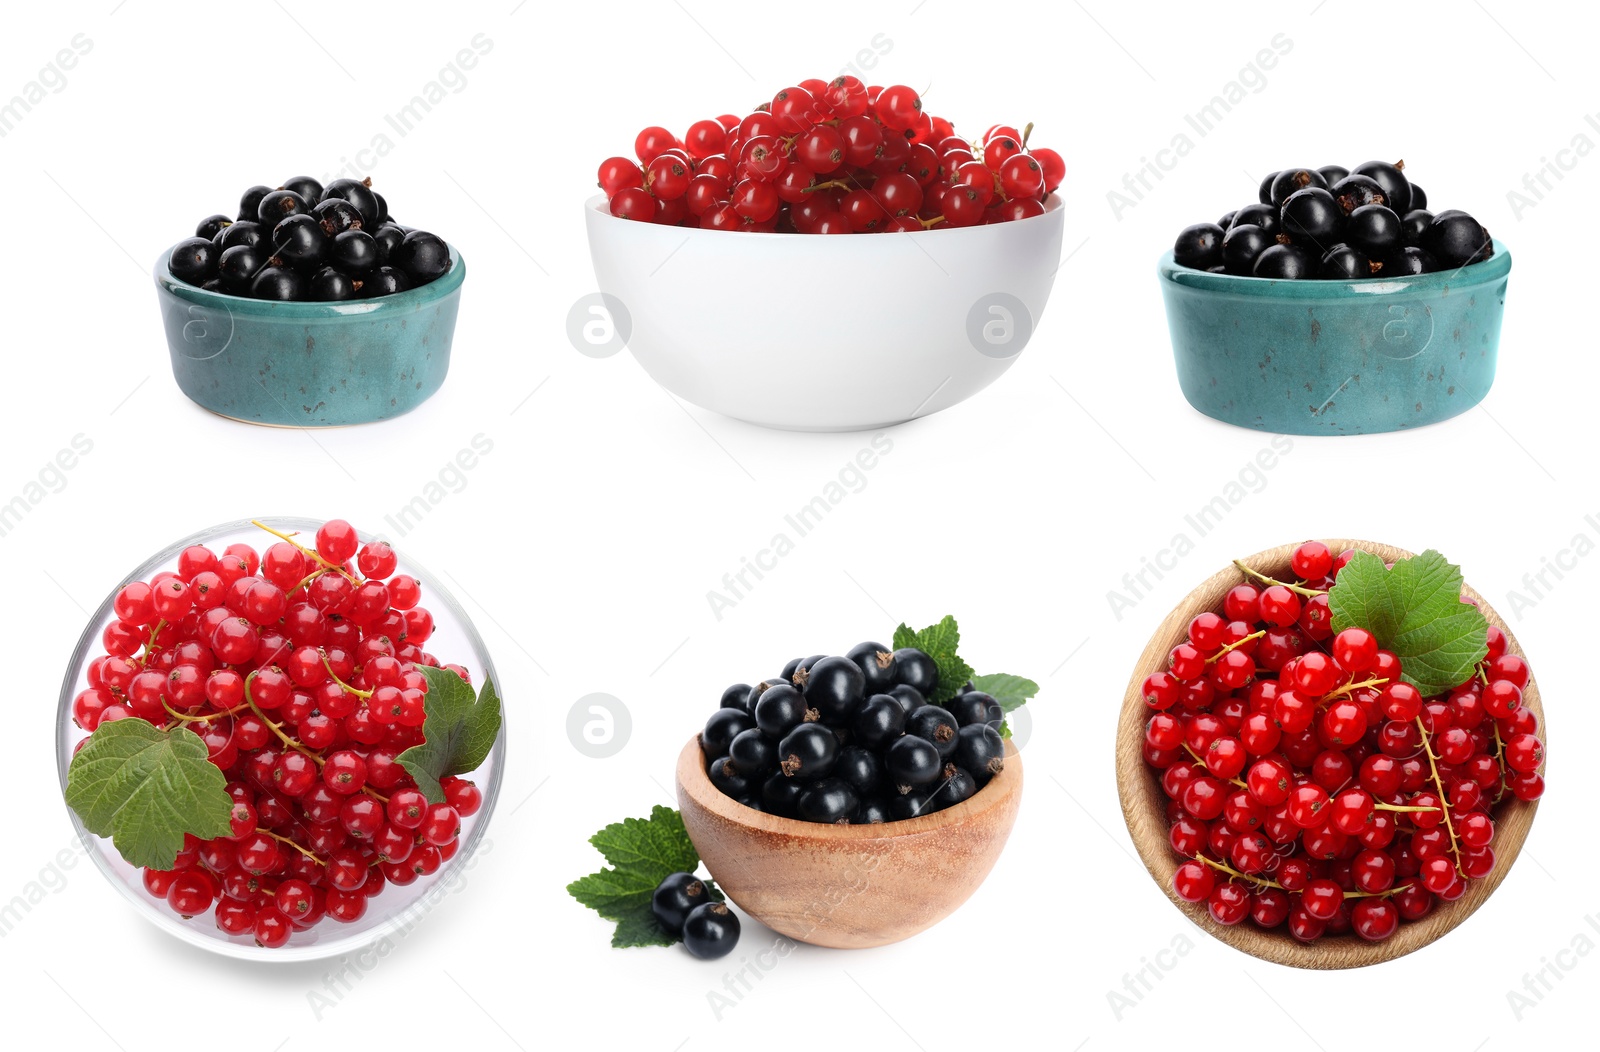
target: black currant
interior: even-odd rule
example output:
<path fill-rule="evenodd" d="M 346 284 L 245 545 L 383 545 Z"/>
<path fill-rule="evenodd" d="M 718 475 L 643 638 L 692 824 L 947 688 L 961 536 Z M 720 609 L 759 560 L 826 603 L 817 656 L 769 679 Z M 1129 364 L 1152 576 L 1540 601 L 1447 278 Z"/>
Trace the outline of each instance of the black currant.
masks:
<path fill-rule="evenodd" d="M 207 239 L 214 239 L 225 229 L 233 224 L 234 220 L 226 216 L 217 214 L 202 220 L 197 226 L 195 232 L 196 237 Z"/>
<path fill-rule="evenodd" d="M 1427 196 L 1421 186 L 1413 181 L 1410 182 L 1411 198 L 1410 205 L 1412 210 L 1427 209 Z"/>
<path fill-rule="evenodd" d="M 270 193 L 274 191 L 272 187 L 257 185 L 246 190 L 241 198 L 237 219 L 241 221 L 249 221 L 254 222 L 258 220 L 260 202 Z"/>
<path fill-rule="evenodd" d="M 363 274 L 379 266 L 379 251 L 376 241 L 362 230 L 348 230 L 333 237 L 329 250 L 330 257 L 335 264 L 348 273 Z"/>
<path fill-rule="evenodd" d="M 249 295 L 256 299 L 287 301 L 306 299 L 307 280 L 301 273 L 289 267 L 273 265 L 259 272 L 250 284 Z"/>
<path fill-rule="evenodd" d="M 898 671 L 892 649 L 875 642 L 863 642 L 850 650 L 846 655 L 861 668 L 865 677 L 865 689 L 868 694 L 875 694 L 886 690 L 895 683 Z"/>
<path fill-rule="evenodd" d="M 823 777 L 830 773 L 836 761 L 839 750 L 838 739 L 832 730 L 818 723 L 802 723 L 787 734 L 779 744 L 778 753 L 779 770 L 785 775 L 792 778 L 811 779 Z"/>
<path fill-rule="evenodd" d="M 451 263 L 449 249 L 445 242 L 434 234 L 424 231 L 413 231 L 406 234 L 398 247 L 391 255 L 391 265 L 400 267 L 419 285 L 433 281 L 449 270 Z"/>
<path fill-rule="evenodd" d="M 311 212 L 322 228 L 325 235 L 331 238 L 347 230 L 363 229 L 364 225 L 359 211 L 347 201 L 336 197 L 318 202 Z"/>
<path fill-rule="evenodd" d="M 241 294 L 246 292 L 256 275 L 267 266 L 269 256 L 261 247 L 250 245 L 237 245 L 223 249 L 218 261 L 219 276 L 228 288 Z"/>
<path fill-rule="evenodd" d="M 977 791 L 978 787 L 973 775 L 954 763 L 948 763 L 944 768 L 941 782 L 930 795 L 930 801 L 941 809 L 954 805 L 972 797 Z"/>
<path fill-rule="evenodd" d="M 1290 197 L 1296 193 L 1309 188 L 1327 189 L 1326 180 L 1314 169 L 1294 168 L 1281 171 L 1274 177 L 1271 187 L 1269 204 L 1281 208 Z"/>
<path fill-rule="evenodd" d="M 1239 209 L 1234 213 L 1233 226 L 1255 225 L 1269 236 L 1274 237 L 1281 231 L 1280 209 L 1268 205 L 1252 204 Z"/>
<path fill-rule="evenodd" d="M 754 788 L 752 780 L 737 769 L 728 756 L 711 762 L 708 768 L 708 777 L 713 786 L 725 795 L 737 799 L 748 796 Z"/>
<path fill-rule="evenodd" d="M 1317 169 L 1318 173 L 1330 187 L 1349 175 L 1349 170 L 1343 166 L 1335 165 L 1327 165 Z"/>
<path fill-rule="evenodd" d="M 311 205 L 298 194 L 287 190 L 275 190 L 263 197 L 258 209 L 257 219 L 269 229 L 273 229 L 284 220 L 296 215 L 309 214 Z"/>
<path fill-rule="evenodd" d="M 366 298 L 372 298 L 395 294 L 409 290 L 412 284 L 403 272 L 388 266 L 381 266 L 363 278 L 362 296 Z"/>
<path fill-rule="evenodd" d="M 1344 243 L 1333 247 L 1321 259 L 1317 276 L 1322 279 L 1337 280 L 1351 280 L 1372 277 L 1374 273 L 1371 258 L 1359 248 Z"/>
<path fill-rule="evenodd" d="M 395 251 L 405 236 L 405 231 L 392 224 L 383 224 L 372 232 L 374 239 L 378 244 L 382 263 L 387 265 Z"/>
<path fill-rule="evenodd" d="M 766 812 L 766 805 L 761 797 L 752 793 L 738 799 L 738 803 L 746 807 L 759 812 Z"/>
<path fill-rule="evenodd" d="M 902 682 L 890 688 L 887 694 L 899 701 L 907 716 L 916 709 L 927 703 L 923 692 L 914 686 Z"/>
<path fill-rule="evenodd" d="M 1404 215 L 1402 222 L 1402 239 L 1406 245 L 1419 245 L 1431 225 L 1434 218 L 1432 213 L 1424 209 L 1414 209 Z"/>
<path fill-rule="evenodd" d="M 785 679 L 767 679 L 759 682 L 750 688 L 746 701 L 745 707 L 748 712 L 754 713 L 759 699 L 764 692 L 774 686 L 794 686 Z"/>
<path fill-rule="evenodd" d="M 688 914 L 697 907 L 711 900 L 704 882 L 692 873 L 676 872 L 665 877 L 652 894 L 651 909 L 658 923 L 669 935 L 680 936 Z"/>
<path fill-rule="evenodd" d="M 989 705 L 996 702 L 989 694 L 978 691 L 970 691 L 958 695 L 946 702 L 945 706 L 955 718 L 959 726 L 963 727 L 974 724 L 986 724 L 988 720 Z"/>
<path fill-rule="evenodd" d="M 727 755 L 729 746 L 735 736 L 756 726 L 754 718 L 742 710 L 728 709 L 718 709 L 708 719 L 700 736 L 700 742 L 707 761 L 719 759 Z"/>
<path fill-rule="evenodd" d="M 174 277 L 193 285 L 200 285 L 218 275 L 218 264 L 221 251 L 214 242 L 202 236 L 198 236 L 181 241 L 169 255 L 168 265 Z"/>
<path fill-rule="evenodd" d="M 1437 271 L 1439 266 L 1435 258 L 1423 248 L 1412 246 L 1406 246 L 1388 257 L 1383 262 L 1382 274 L 1386 277 L 1416 276 Z"/>
<path fill-rule="evenodd" d="M 1388 206 L 1389 200 L 1381 185 L 1369 177 L 1361 175 L 1349 175 L 1329 189 L 1343 213 L 1347 215 L 1360 207 L 1371 205 Z"/>
<path fill-rule="evenodd" d="M 362 181 L 344 178 L 331 181 L 324 189 L 319 200 L 324 201 L 334 198 L 346 200 L 359 211 L 364 226 L 375 228 L 380 225 L 381 215 L 377 199 L 370 187 L 370 179 Z"/>
<path fill-rule="evenodd" d="M 709 902 L 695 908 L 684 921 L 682 935 L 686 949 L 695 957 L 708 960 L 723 957 L 732 951 L 738 941 L 740 933 L 740 923 L 737 916 L 721 902 Z"/>
<path fill-rule="evenodd" d="M 1302 279 L 1315 277 L 1321 257 L 1298 245 L 1275 244 L 1269 247 L 1258 256 L 1253 272 L 1254 276 L 1275 279 Z"/>
<path fill-rule="evenodd" d="M 953 759 L 955 764 L 971 775 L 980 788 L 1003 770 L 1005 753 L 1004 742 L 996 728 L 988 725 L 970 725 L 962 728 L 958 735 L 958 743 Z"/>
<path fill-rule="evenodd" d="M 805 678 L 804 693 L 807 704 L 819 712 L 823 721 L 832 724 L 848 724 L 864 699 L 865 675 L 854 661 L 846 657 L 830 656 L 823 658 L 810 667 Z"/>
<path fill-rule="evenodd" d="M 1440 268 L 1454 268 L 1481 261 L 1490 257 L 1493 252 L 1492 242 L 1488 233 L 1472 216 L 1460 210 L 1451 209 L 1436 213 L 1420 244 L 1437 260 Z"/>
<path fill-rule="evenodd" d="M 1272 191 L 1272 186 L 1279 173 L 1274 171 L 1265 175 L 1261 181 L 1258 190 L 1258 203 L 1273 206 Z"/>
<path fill-rule="evenodd" d="M 1217 226 L 1226 232 L 1231 226 L 1236 216 L 1236 211 L 1230 211 L 1217 220 Z"/>
<path fill-rule="evenodd" d="M 757 728 L 774 740 L 779 740 L 807 719 L 808 705 L 798 689 L 788 684 L 778 684 L 764 692 L 757 701 L 754 716 Z"/>
<path fill-rule="evenodd" d="M 311 176 L 299 175 L 286 180 L 278 189 L 293 191 L 309 204 L 313 205 L 320 201 L 323 190 L 322 184 Z"/>
<path fill-rule="evenodd" d="M 1259 226 L 1246 224 L 1233 227 L 1224 238 L 1223 249 L 1224 268 L 1227 273 L 1246 275 L 1253 273 L 1255 261 L 1265 249 L 1278 243 L 1275 237 Z"/>
<path fill-rule="evenodd" d="M 219 232 L 215 239 L 220 251 L 239 246 L 262 246 L 270 232 L 259 223 L 252 220 L 241 220 L 233 223 Z"/>
<path fill-rule="evenodd" d="M 1203 270 L 1221 264 L 1221 249 L 1224 230 L 1214 223 L 1199 223 L 1183 228 L 1174 244 L 1174 262 L 1180 266 Z"/>
<path fill-rule="evenodd" d="M 959 724 L 955 716 L 949 710 L 937 705 L 929 704 L 911 712 L 907 720 L 906 733 L 934 744 L 942 758 L 948 758 L 955 749 Z"/>
<path fill-rule="evenodd" d="M 1385 194 L 1387 206 L 1398 214 L 1403 214 L 1413 208 L 1410 184 L 1401 170 L 1403 163 L 1394 164 L 1378 161 L 1369 161 L 1354 167 L 1351 171 L 1353 175 L 1367 176 L 1379 184 Z"/>
<path fill-rule="evenodd" d="M 855 824 L 879 824 L 892 821 L 893 817 L 889 800 L 880 796 L 872 796 L 861 799 L 855 820 Z"/>
<path fill-rule="evenodd" d="M 798 669 L 803 659 L 797 657 L 785 663 L 780 673 L 780 679 L 791 682 L 793 681 L 793 675 Z"/>
<path fill-rule="evenodd" d="M 355 298 L 358 292 L 357 283 L 348 276 L 331 267 L 322 267 L 313 274 L 309 284 L 309 299 L 316 301 L 341 301 Z"/>
<path fill-rule="evenodd" d="M 1382 205 L 1373 204 L 1359 207 L 1349 214 L 1345 229 L 1346 241 L 1365 252 L 1370 257 L 1381 258 L 1400 246 L 1403 240 L 1402 222 L 1394 211 Z"/>
<path fill-rule="evenodd" d="M 834 824 L 847 824 L 855 817 L 859 804 L 859 794 L 851 785 L 840 778 L 829 777 L 816 782 L 801 793 L 797 803 L 797 809 L 800 819 L 811 822 Z"/>
<path fill-rule="evenodd" d="M 833 769 L 832 776 L 843 780 L 862 795 L 880 791 L 883 787 L 884 766 L 877 752 L 852 744 L 841 749 Z"/>
<path fill-rule="evenodd" d="M 314 217 L 302 214 L 293 216 L 280 222 L 272 231 L 272 244 L 273 254 L 296 266 L 305 267 L 313 266 L 321 261 L 326 253 L 328 245 L 320 227 Z"/>
<path fill-rule="evenodd" d="M 938 809 L 936 805 L 930 804 L 930 794 L 924 790 L 914 789 L 909 792 L 897 793 L 890 798 L 889 808 L 894 820 L 906 820 L 932 813 Z"/>
<path fill-rule="evenodd" d="M 760 775 L 764 777 L 777 767 L 777 749 L 774 740 L 767 737 L 757 728 L 750 728 L 735 736 L 729 744 L 727 761 L 740 773 L 752 777 Z"/>
<path fill-rule="evenodd" d="M 907 734 L 893 741 L 885 752 L 885 764 L 891 781 L 903 794 L 913 788 L 928 786 L 938 780 L 943 766 L 943 759 L 939 750 L 932 742 Z"/>
<path fill-rule="evenodd" d="M 799 797 L 808 786 L 806 782 L 784 776 L 781 771 L 767 778 L 762 787 L 762 799 L 769 813 L 786 816 L 793 816 L 796 812 Z"/>
<path fill-rule="evenodd" d="M 384 223 L 390 222 L 390 218 L 387 201 L 381 193 L 373 190 L 373 195 L 375 200 L 379 216 L 378 221 L 380 225 Z"/>
<path fill-rule="evenodd" d="M 205 281 L 200 287 L 204 290 L 209 292 L 224 293 L 228 291 L 219 276 Z"/>
<path fill-rule="evenodd" d="M 902 648 L 894 652 L 898 673 L 899 684 L 910 686 L 923 696 L 931 695 L 938 685 L 938 667 L 932 658 L 921 650 L 914 648 Z"/>
<path fill-rule="evenodd" d="M 881 749 L 904 732 L 907 714 L 899 699 L 887 694 L 875 694 L 866 701 L 857 713 L 853 727 L 856 741 L 867 749 Z"/>
<path fill-rule="evenodd" d="M 750 685 L 743 683 L 737 683 L 730 686 L 723 691 L 719 701 L 719 708 L 726 708 L 747 711 Z"/>
<path fill-rule="evenodd" d="M 1345 217 L 1329 190 L 1313 187 L 1298 191 L 1286 200 L 1282 208 L 1283 231 L 1296 243 L 1317 250 L 1318 256 L 1340 240 Z"/>

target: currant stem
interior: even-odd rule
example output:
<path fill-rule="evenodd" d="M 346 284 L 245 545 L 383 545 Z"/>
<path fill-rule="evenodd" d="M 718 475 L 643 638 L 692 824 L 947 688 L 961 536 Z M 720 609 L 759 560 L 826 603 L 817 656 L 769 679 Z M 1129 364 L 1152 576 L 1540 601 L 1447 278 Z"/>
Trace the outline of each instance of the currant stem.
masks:
<path fill-rule="evenodd" d="M 1443 821 L 1451 842 L 1451 848 L 1457 874 L 1464 880 L 1466 878 L 1461 866 L 1460 849 L 1449 813 L 1447 793 L 1438 770 L 1437 759 L 1429 740 L 1429 734 L 1420 714 L 1416 719 L 1424 748 L 1429 760 L 1431 775 L 1441 803 L 1440 810 L 1443 816 Z"/>
<path fill-rule="evenodd" d="M 264 829 L 257 830 L 270 838 L 293 848 L 317 864 L 325 866 L 325 861 L 321 859 L 314 853 L 291 839 Z"/>
<path fill-rule="evenodd" d="M 294 535 L 280 531 L 264 524 L 258 520 L 251 520 L 251 524 L 256 526 L 288 543 L 326 568 L 338 572 L 354 583 L 358 580 L 342 567 L 326 559 L 313 549 L 304 546 L 294 539 Z"/>
<path fill-rule="evenodd" d="M 1350 695 L 1359 690 L 1386 685 L 1391 681 L 1386 678 L 1373 678 L 1360 682 L 1351 682 L 1340 686 L 1331 691 L 1323 697 L 1322 702 Z"/>
<path fill-rule="evenodd" d="M 1263 629 L 1224 646 L 1205 660 L 1207 665 L 1212 664 L 1226 654 L 1254 640 L 1264 637 L 1267 632 Z"/>
<path fill-rule="evenodd" d="M 235 714 L 250 706 L 243 704 L 224 711 L 192 715 L 181 713 L 173 708 L 163 699 L 162 704 L 167 713 L 175 719 L 185 722 L 204 722 Z"/>
<path fill-rule="evenodd" d="M 1263 877 L 1254 876 L 1245 874 L 1221 862 L 1214 861 L 1202 854 L 1196 854 L 1195 860 L 1238 879 L 1250 882 L 1259 886 L 1275 888 L 1279 890 L 1286 890 L 1282 885 Z"/>
<path fill-rule="evenodd" d="M 1374 802 L 1374 810 L 1381 810 L 1402 813 L 1416 813 L 1440 811 L 1444 808 L 1429 806 L 1401 805 L 1393 805 L 1381 802 Z"/>
<path fill-rule="evenodd" d="M 1281 581 L 1270 577 L 1257 571 L 1249 566 L 1240 559 L 1234 559 L 1234 565 L 1245 574 L 1269 586 L 1281 586 L 1299 595 L 1306 597 L 1314 597 L 1326 594 L 1324 590 L 1311 589 L 1300 584 Z"/>
<path fill-rule="evenodd" d="M 320 756 L 293 739 L 284 732 L 279 725 L 266 716 L 255 703 L 251 691 L 251 683 L 258 672 L 252 672 L 245 678 L 244 693 L 247 705 L 280 740 L 286 746 L 305 755 L 314 761 L 320 767 L 326 762 Z"/>
<path fill-rule="evenodd" d="M 155 641 L 161 630 L 167 626 L 165 619 L 158 618 L 154 625 L 141 653 L 136 660 L 142 667 L 153 654 Z"/>
<path fill-rule="evenodd" d="M 1034 127 L 1034 122 L 1029 122 L 1022 131 L 1022 140 L 1021 144 L 1025 150 Z"/>
<path fill-rule="evenodd" d="M 1498 721 L 1492 721 L 1492 727 L 1496 748 L 1496 754 L 1499 776 L 1499 785 L 1495 800 L 1496 804 L 1503 798 L 1506 788 L 1504 753 L 1504 747 L 1498 726 Z"/>
<path fill-rule="evenodd" d="M 1193 759 L 1196 766 L 1207 769 L 1209 774 L 1209 769 L 1199 755 L 1185 742 L 1183 747 Z M 1248 790 L 1248 784 L 1239 778 L 1229 778 L 1224 780 L 1240 788 Z"/>
<path fill-rule="evenodd" d="M 333 681 L 345 691 L 365 699 L 369 699 L 373 696 L 371 691 L 367 691 L 356 688 L 342 680 L 333 670 L 325 651 L 319 650 L 319 654 L 325 668 Z"/>

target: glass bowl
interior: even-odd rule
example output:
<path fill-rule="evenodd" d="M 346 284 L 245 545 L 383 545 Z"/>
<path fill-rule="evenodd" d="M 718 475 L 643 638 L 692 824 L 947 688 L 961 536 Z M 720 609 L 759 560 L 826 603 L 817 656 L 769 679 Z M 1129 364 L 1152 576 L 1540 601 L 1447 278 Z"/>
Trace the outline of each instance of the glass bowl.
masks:
<path fill-rule="evenodd" d="M 325 919 L 307 931 L 296 931 L 285 945 L 271 950 L 257 945 L 251 935 L 230 936 L 218 928 L 211 909 L 185 920 L 144 889 L 140 869 L 125 862 L 108 839 L 92 835 L 69 807 L 68 814 L 88 854 L 107 879 L 147 921 L 195 947 L 236 958 L 267 961 L 306 961 L 339 956 L 411 928 L 462 885 L 464 870 L 471 866 L 499 797 L 505 761 L 506 732 L 503 728 L 486 761 L 469 776 L 484 796 L 479 811 L 463 820 L 459 851 L 433 874 L 405 886 L 389 886 L 369 900 L 367 912 L 352 925 Z M 220 554 L 229 543 L 242 542 L 262 550 L 277 539 L 246 520 L 217 525 L 175 541 L 150 557 L 117 582 L 94 613 L 77 644 L 63 681 L 57 720 L 58 772 L 64 794 L 70 762 L 78 742 L 88 736 L 73 721 L 73 700 L 87 685 L 87 665 L 99 651 L 103 629 L 113 620 L 112 603 L 123 584 L 175 566 L 178 553 L 191 544 L 203 544 Z M 399 552 L 396 572 L 410 574 L 423 584 L 423 603 L 433 615 L 435 630 L 428 643 L 429 651 L 469 669 L 475 688 L 487 677 L 499 681 L 484 643 L 462 608 L 437 578 Z M 259 521 L 285 532 L 300 531 L 308 542 L 322 522 L 298 517 L 263 517 Z"/>

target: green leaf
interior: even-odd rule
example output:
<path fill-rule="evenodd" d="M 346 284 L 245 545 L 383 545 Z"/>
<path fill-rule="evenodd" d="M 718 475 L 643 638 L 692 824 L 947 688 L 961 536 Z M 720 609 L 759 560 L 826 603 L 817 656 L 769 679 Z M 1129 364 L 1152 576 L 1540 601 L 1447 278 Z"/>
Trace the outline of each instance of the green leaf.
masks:
<path fill-rule="evenodd" d="M 570 883 L 566 890 L 581 904 L 597 911 L 603 918 L 616 922 L 612 947 L 669 946 L 680 940 L 660 927 L 651 910 L 651 897 L 663 878 L 675 872 L 695 872 L 701 862 L 677 811 L 657 804 L 648 819 L 631 818 L 607 826 L 590 838 L 590 843 L 599 850 L 609 866 Z M 722 901 L 723 895 L 709 879 L 703 880 L 712 899 Z"/>
<path fill-rule="evenodd" d="M 972 677 L 972 682 L 977 689 L 994 697 L 1001 707 L 1002 712 L 1009 713 L 1024 705 L 1038 693 L 1039 687 L 1037 683 L 1026 678 L 1004 673 L 996 673 L 987 675 Z"/>
<path fill-rule="evenodd" d="M 922 651 L 934 660 L 939 672 L 938 681 L 929 701 L 938 704 L 951 699 L 973 675 L 973 670 L 957 653 L 959 642 L 959 629 L 953 616 L 947 615 L 937 624 L 915 632 L 903 623 L 896 630 L 894 636 L 894 648 L 913 647 Z"/>
<path fill-rule="evenodd" d="M 1459 568 L 1433 549 L 1414 557 L 1400 560 L 1389 570 L 1376 555 L 1358 551 L 1341 571 L 1327 597 L 1335 632 L 1358 625 L 1373 633 L 1380 646 L 1400 657 L 1403 678 L 1428 697 L 1443 693 L 1467 681 L 1487 654 L 1487 621 L 1475 605 L 1461 602 L 1462 575 Z"/>
<path fill-rule="evenodd" d="M 445 798 L 441 783 L 442 778 L 468 773 L 482 764 L 498 737 L 502 722 L 501 704 L 492 681 L 486 677 L 482 690 L 475 698 L 471 686 L 455 672 L 427 666 L 417 666 L 429 684 L 425 702 L 424 743 L 405 750 L 396 758 L 414 778 L 419 788 L 431 803 L 442 803 Z"/>
<path fill-rule="evenodd" d="M 102 723 L 74 756 L 69 766 L 66 800 L 92 834 L 111 838 L 120 855 L 131 865 L 162 870 L 172 869 L 187 833 L 206 840 L 230 835 L 231 803 L 222 771 L 208 761 L 207 747 L 199 736 L 183 727 L 167 732 L 138 717 Z"/>

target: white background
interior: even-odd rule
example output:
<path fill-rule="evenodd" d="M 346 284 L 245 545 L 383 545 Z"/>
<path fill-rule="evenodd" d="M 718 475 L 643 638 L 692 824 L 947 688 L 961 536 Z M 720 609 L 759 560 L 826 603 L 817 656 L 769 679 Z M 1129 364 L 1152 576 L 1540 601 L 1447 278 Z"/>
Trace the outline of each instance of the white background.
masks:
<path fill-rule="evenodd" d="M 1384 1039 L 1453 1048 L 1578 1047 L 1600 973 L 1591 953 L 1517 1020 L 1505 994 L 1572 945 L 1599 911 L 1592 802 L 1575 770 L 1597 727 L 1589 652 L 1600 559 L 1588 559 L 1512 624 L 1534 662 L 1551 720 L 1549 791 L 1522 859 L 1492 901 L 1447 939 L 1396 963 L 1352 973 L 1312 974 L 1264 964 L 1208 939 L 1171 908 L 1133 856 L 1117 807 L 1111 758 L 1115 715 L 1136 656 L 1165 610 L 1229 558 L 1307 536 L 1361 536 L 1446 552 L 1509 617 L 1507 595 L 1599 513 L 1590 429 L 1597 372 L 1588 270 L 1600 160 L 1582 158 L 1544 202 L 1515 215 L 1506 193 L 1582 132 L 1600 94 L 1580 9 L 1535 3 L 977 4 L 938 0 L 779 7 L 697 0 L 554 9 L 548 4 L 231 5 L 107 1 L 16 8 L 0 36 L 0 98 L 20 88 L 80 32 L 93 49 L 0 143 L 7 382 L 0 499 L 10 500 L 80 432 L 94 449 L 1 543 L 11 684 L 0 902 L 22 894 L 71 838 L 50 754 L 57 684 L 85 615 L 145 555 L 198 526 L 265 512 L 347 517 L 456 579 L 502 670 L 511 738 L 506 793 L 473 879 L 319 1019 L 307 1001 L 326 968 L 223 963 L 149 928 L 83 865 L 0 939 L 8 1032 L 28 1047 L 152 1049 L 199 1041 L 258 1051 L 404 1040 L 411 1047 L 729 1048 L 835 1040 L 880 1048 L 1236 1046 L 1263 1038 L 1333 1050 Z M 1068 162 L 1067 262 L 1032 346 L 1004 379 L 967 404 L 892 432 L 893 453 L 747 598 L 717 621 L 705 597 L 868 442 L 868 436 L 769 433 L 674 402 L 628 358 L 582 358 L 565 340 L 565 314 L 592 286 L 579 211 L 603 156 L 628 152 L 637 128 L 747 108 L 801 77 L 834 75 L 880 34 L 890 45 L 871 78 L 914 85 L 964 132 L 1027 120 Z M 675 950 L 610 950 L 608 926 L 567 898 L 562 886 L 600 863 L 584 839 L 601 825 L 667 802 L 675 755 L 728 682 L 773 674 L 786 659 L 927 623 L 957 613 L 970 662 L 1037 677 L 1025 806 L 1009 847 L 983 889 L 949 921 L 905 944 L 871 952 L 797 951 L 719 1022 L 705 994 L 773 935 L 751 921 L 734 959 L 704 965 Z M 1482 409 L 1413 434 L 1294 442 L 1292 451 L 1158 589 L 1117 621 L 1105 597 L 1251 461 L 1270 437 L 1209 422 L 1186 407 L 1175 384 L 1153 269 L 1178 228 L 1249 202 L 1265 169 L 1403 157 L 1436 206 L 1473 210 L 1515 254 L 1498 383 Z M 480 32 L 493 48 L 443 102 L 369 171 L 398 216 L 461 245 L 470 267 L 449 381 L 438 396 L 403 421 L 313 434 L 234 425 L 190 405 L 172 383 L 148 271 L 164 249 L 251 184 L 334 172 Z M 1105 197 L 1281 32 L 1294 48 L 1143 202 L 1116 218 Z M 594 691 L 616 695 L 631 710 L 632 740 L 610 760 L 580 756 L 564 729 L 573 701 Z M 480 432 L 494 443 L 464 485 L 403 539 L 384 523 Z M 1194 945 L 1139 1006 L 1114 1015 L 1107 992 L 1181 935 Z M 833 297 L 872 294 L 872 275 L 819 275 L 810 301 L 775 310 L 772 326 L 818 325 Z"/>

